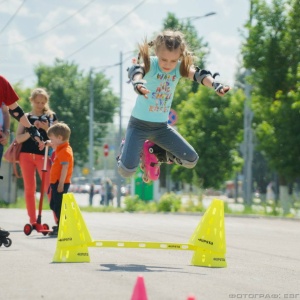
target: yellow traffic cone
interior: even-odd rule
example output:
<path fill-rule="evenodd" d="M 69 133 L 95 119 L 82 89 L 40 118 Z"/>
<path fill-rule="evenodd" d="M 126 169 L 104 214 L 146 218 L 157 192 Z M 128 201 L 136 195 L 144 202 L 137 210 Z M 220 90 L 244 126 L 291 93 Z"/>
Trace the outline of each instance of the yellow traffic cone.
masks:
<path fill-rule="evenodd" d="M 224 218 L 224 205 L 222 200 L 214 199 L 205 213 L 190 239 L 188 243 L 197 247 L 194 253 L 191 263 L 192 265 L 208 267 L 226 267 L 227 265 L 225 257 L 226 249 L 225 231 Z"/>
<path fill-rule="evenodd" d="M 88 230 L 79 208 L 74 197 L 73 193 L 68 193 L 63 195 L 63 199 L 61 211 L 57 241 L 56 251 L 54 255 L 53 262 L 90 262 L 90 259 L 88 249 L 88 245 L 92 240 L 91 236 Z"/>

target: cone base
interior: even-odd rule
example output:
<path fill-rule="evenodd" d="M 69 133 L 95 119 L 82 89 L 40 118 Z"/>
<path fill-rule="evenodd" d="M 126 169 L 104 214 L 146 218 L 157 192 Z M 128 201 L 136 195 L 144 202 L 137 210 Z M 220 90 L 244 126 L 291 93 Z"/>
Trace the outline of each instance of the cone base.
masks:
<path fill-rule="evenodd" d="M 65 248 L 57 248 L 53 258 L 53 262 L 58 263 L 75 263 L 86 262 L 90 262 L 90 258 L 87 246 L 80 246 L 76 247 L 72 247 L 70 250 L 71 247 Z"/>
<path fill-rule="evenodd" d="M 218 268 L 222 268 L 227 267 L 227 263 L 224 254 L 202 249 L 196 249 L 194 253 L 191 261 L 191 265 L 205 267 Z"/>

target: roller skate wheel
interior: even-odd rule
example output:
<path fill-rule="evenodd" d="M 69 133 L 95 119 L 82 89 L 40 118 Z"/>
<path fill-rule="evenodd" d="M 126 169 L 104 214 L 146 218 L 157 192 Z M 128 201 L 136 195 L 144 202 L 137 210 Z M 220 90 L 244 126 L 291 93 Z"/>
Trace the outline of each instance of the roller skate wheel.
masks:
<path fill-rule="evenodd" d="M 10 247 L 12 243 L 11 239 L 10 238 L 6 238 L 6 243 L 4 243 L 2 244 L 6 247 Z"/>
<path fill-rule="evenodd" d="M 148 183 L 149 182 L 149 178 L 144 174 L 142 178 L 145 183 Z"/>
<path fill-rule="evenodd" d="M 154 149 L 151 147 L 149 147 L 148 152 L 152 154 L 154 153 Z"/>

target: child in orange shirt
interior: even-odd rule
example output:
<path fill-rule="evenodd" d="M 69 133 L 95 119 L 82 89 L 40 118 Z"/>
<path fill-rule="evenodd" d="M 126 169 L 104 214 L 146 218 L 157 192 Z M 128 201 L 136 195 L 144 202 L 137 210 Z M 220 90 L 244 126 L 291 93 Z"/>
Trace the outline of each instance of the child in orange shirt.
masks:
<path fill-rule="evenodd" d="M 57 226 L 54 226 L 51 235 L 58 235 L 58 230 L 61 210 L 63 195 L 65 193 L 67 193 L 70 186 L 73 169 L 74 160 L 73 156 L 73 152 L 69 142 L 71 131 L 69 127 L 64 123 L 60 122 L 55 124 L 48 129 L 47 134 L 50 140 L 46 142 L 51 144 L 55 151 L 55 156 L 50 172 L 50 180 L 51 194 L 50 207 L 54 212 L 58 220 Z"/>

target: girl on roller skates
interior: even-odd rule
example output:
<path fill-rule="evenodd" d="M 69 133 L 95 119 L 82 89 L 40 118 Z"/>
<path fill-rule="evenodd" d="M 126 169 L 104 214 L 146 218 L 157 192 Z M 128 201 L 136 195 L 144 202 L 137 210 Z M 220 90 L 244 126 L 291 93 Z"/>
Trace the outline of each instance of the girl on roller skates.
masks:
<path fill-rule="evenodd" d="M 135 172 L 139 164 L 140 156 L 145 140 L 149 140 L 156 144 L 154 153 L 158 158 L 159 162 L 174 162 L 188 168 L 193 168 L 196 164 L 198 160 L 198 155 L 192 146 L 173 128 L 168 123 L 168 119 L 173 97 L 177 83 L 181 77 L 185 77 L 195 81 L 209 88 L 213 88 L 219 96 L 223 96 L 228 92 L 230 88 L 216 81 L 210 71 L 198 68 L 194 66 L 193 57 L 188 49 L 182 33 L 178 31 L 166 30 L 158 35 L 153 41 L 139 44 L 139 55 L 137 60 L 128 71 L 128 76 L 133 85 L 134 90 L 138 94 L 127 129 L 125 140 L 118 158 L 118 170 L 121 176 L 126 177 L 132 176 Z M 154 49 L 155 56 L 150 55 L 150 49 Z M 142 63 L 139 62 L 142 57 Z"/>

